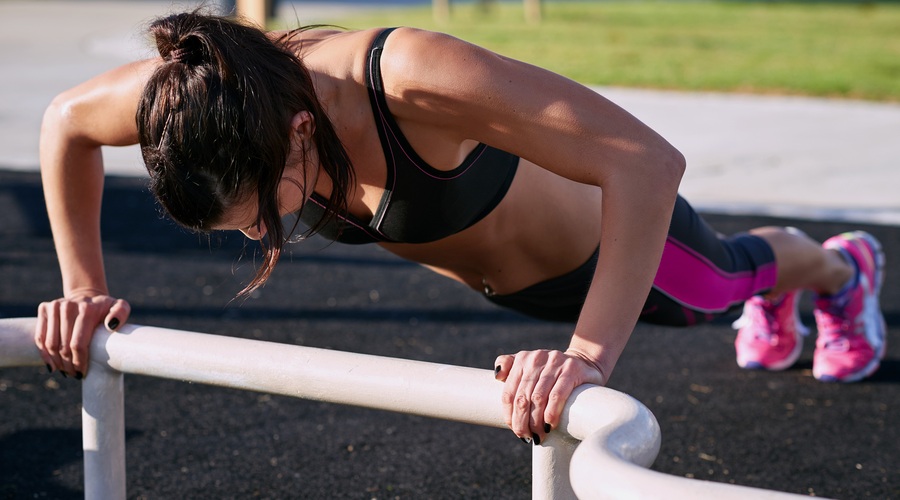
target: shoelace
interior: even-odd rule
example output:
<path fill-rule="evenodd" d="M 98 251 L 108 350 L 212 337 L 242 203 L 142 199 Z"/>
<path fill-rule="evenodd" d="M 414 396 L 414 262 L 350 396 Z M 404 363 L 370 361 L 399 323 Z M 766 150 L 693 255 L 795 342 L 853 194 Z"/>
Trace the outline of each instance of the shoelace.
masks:
<path fill-rule="evenodd" d="M 761 301 L 758 306 L 751 309 L 752 317 L 746 318 L 737 326 L 741 327 L 750 324 L 754 326 L 753 333 L 754 338 L 768 343 L 772 345 L 777 345 L 780 336 L 782 325 L 776 320 L 774 311 L 777 306 L 773 306 L 769 301 Z"/>
<path fill-rule="evenodd" d="M 821 310 L 817 312 L 817 321 L 819 329 L 818 335 L 824 339 L 823 345 L 825 349 L 836 351 L 845 351 L 849 349 L 849 342 L 848 335 L 854 331 L 852 322 L 839 310 L 833 310 L 836 308 L 830 308 L 830 310 Z"/>

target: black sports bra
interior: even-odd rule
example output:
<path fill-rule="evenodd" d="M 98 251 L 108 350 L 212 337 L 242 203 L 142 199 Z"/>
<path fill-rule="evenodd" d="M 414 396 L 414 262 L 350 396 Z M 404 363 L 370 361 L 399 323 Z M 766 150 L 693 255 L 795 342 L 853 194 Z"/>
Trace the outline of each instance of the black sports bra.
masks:
<path fill-rule="evenodd" d="M 380 242 L 424 243 L 438 240 L 468 228 L 490 213 L 505 196 L 517 169 L 519 157 L 483 144 L 478 144 L 459 166 L 450 171 L 441 171 L 424 162 L 407 141 L 387 107 L 380 68 L 380 60 L 385 40 L 394 28 L 381 32 L 372 44 L 367 62 L 366 80 L 377 129 L 387 164 L 387 179 L 384 194 L 371 221 L 365 222 L 349 214 L 337 216 L 318 232 L 326 238 L 344 243 L 357 244 Z M 301 214 L 303 222 L 312 227 L 324 216 L 327 204 L 325 198 L 313 193 L 304 206 Z"/>

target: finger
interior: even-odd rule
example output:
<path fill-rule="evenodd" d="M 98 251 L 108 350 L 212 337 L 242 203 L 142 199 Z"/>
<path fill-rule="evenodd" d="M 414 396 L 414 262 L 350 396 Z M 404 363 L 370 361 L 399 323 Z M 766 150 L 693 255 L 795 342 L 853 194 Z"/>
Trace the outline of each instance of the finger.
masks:
<path fill-rule="evenodd" d="M 512 421 L 512 429 L 519 437 L 530 438 L 534 437 L 533 429 L 535 424 L 532 419 L 533 411 L 533 405 L 532 396 L 536 385 L 541 375 L 544 363 L 544 353 L 535 351 L 516 356 L 516 363 L 524 365 L 521 369 L 521 376 L 518 382 L 513 406 Z"/>
<path fill-rule="evenodd" d="M 494 364 L 495 368 L 495 379 L 499 381 L 506 381 L 514 362 L 514 357 L 510 355 L 502 355 L 497 357 Z"/>
<path fill-rule="evenodd" d="M 544 409 L 543 419 L 545 432 L 548 432 L 559 427 L 562 414 L 568 399 L 575 387 L 567 378 L 560 377 L 551 390 L 547 398 L 547 404 Z"/>
<path fill-rule="evenodd" d="M 72 355 L 71 342 L 76 321 L 83 312 L 85 305 L 71 302 L 72 301 L 66 301 L 61 304 L 59 318 L 59 356 L 62 362 L 61 370 L 68 375 L 75 376 L 75 370 L 72 361 Z"/>
<path fill-rule="evenodd" d="M 60 342 L 59 331 L 59 301 L 55 301 L 48 303 L 45 309 L 47 318 L 43 347 L 44 351 L 50 359 L 51 368 L 60 372 L 64 366 L 59 355 L 59 346 Z"/>
<path fill-rule="evenodd" d="M 567 359 L 563 365 L 556 383 L 550 393 L 544 415 L 544 421 L 552 428 L 558 428 L 566 404 L 572 393 L 576 388 L 586 383 L 591 383 L 603 386 L 603 376 L 595 366 L 576 356 Z"/>
<path fill-rule="evenodd" d="M 52 359 L 47 352 L 45 346 L 45 341 L 47 334 L 47 314 L 46 310 L 48 305 L 45 301 L 38 306 L 37 320 L 35 324 L 34 341 L 38 349 L 40 356 L 51 372 L 52 370 Z"/>
<path fill-rule="evenodd" d="M 126 301 L 118 298 L 112 305 L 104 321 L 105 326 L 111 333 L 115 331 L 127 322 L 131 311 L 130 304 Z"/>
<path fill-rule="evenodd" d="M 549 431 L 546 427 L 545 415 L 550 399 L 553 394 L 553 389 L 557 385 L 561 367 L 567 357 L 558 351 L 552 351 L 547 354 L 547 359 L 539 377 L 535 384 L 530 397 L 532 406 L 531 415 L 531 431 L 535 436 L 536 444 L 539 444 Z"/>
<path fill-rule="evenodd" d="M 76 378 L 81 379 L 86 375 L 89 363 L 89 351 L 90 343 L 99 322 L 96 318 L 96 314 L 91 314 L 87 307 L 80 307 L 79 312 L 72 326 L 71 335 L 69 342 L 69 347 L 71 354 L 73 370 Z"/>
<path fill-rule="evenodd" d="M 514 403 L 516 398 L 519 382 L 522 372 L 520 364 L 515 364 L 515 358 L 511 357 L 513 363 L 506 371 L 507 375 L 505 378 L 503 390 L 501 394 L 501 402 L 506 423 L 509 428 L 513 430 L 513 423 Z"/>
<path fill-rule="evenodd" d="M 547 431 L 558 428 L 565 405 L 574 389 L 583 383 L 583 378 L 574 370 L 572 365 L 578 361 L 569 359 L 563 367 L 552 388 L 548 394 L 543 416 Z"/>

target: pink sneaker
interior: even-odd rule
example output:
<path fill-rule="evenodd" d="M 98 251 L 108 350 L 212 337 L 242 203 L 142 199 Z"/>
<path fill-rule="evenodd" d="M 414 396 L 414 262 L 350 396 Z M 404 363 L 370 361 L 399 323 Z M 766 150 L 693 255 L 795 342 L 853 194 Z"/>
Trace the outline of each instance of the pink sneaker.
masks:
<path fill-rule="evenodd" d="M 878 369 L 885 352 L 886 326 L 879 304 L 879 295 L 882 283 L 885 258 L 879 242 L 873 237 L 865 232 L 858 231 L 835 236 L 824 242 L 823 247 L 840 251 L 856 267 L 857 273 L 850 287 L 835 296 L 817 298 L 815 312 L 818 334 L 813 365 L 813 374 L 816 379 L 828 382 L 854 382 L 870 376 Z"/>
<path fill-rule="evenodd" d="M 774 371 L 785 370 L 794 364 L 800 355 L 802 348 L 803 336 L 809 332 L 800 320 L 797 308 L 800 290 L 787 293 L 775 301 L 770 301 L 761 296 L 754 296 L 745 303 L 742 316 L 732 324 L 738 331 L 735 343 L 738 365 L 745 369 L 764 369 Z"/>

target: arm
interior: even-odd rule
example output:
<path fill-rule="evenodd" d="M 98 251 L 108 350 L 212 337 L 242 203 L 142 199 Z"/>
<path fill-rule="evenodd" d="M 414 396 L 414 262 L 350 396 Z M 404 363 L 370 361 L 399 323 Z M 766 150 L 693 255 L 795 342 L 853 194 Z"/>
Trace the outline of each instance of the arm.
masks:
<path fill-rule="evenodd" d="M 109 297 L 101 251 L 100 228 L 100 211 L 104 176 L 101 149 L 103 145 L 128 145 L 137 143 L 137 129 L 134 119 L 140 90 L 155 65 L 151 60 L 124 66 L 95 78 L 57 96 L 45 112 L 41 129 L 40 150 L 41 174 L 47 208 L 62 275 L 64 298 L 39 305 L 35 341 L 48 367 L 79 377 L 86 374 L 88 363 L 88 348 L 95 329 L 102 321 L 113 329 L 126 321 L 130 310 L 127 302 Z"/>
<path fill-rule="evenodd" d="M 591 287 L 567 353 L 536 351 L 498 358 L 498 378 L 507 380 L 503 398 L 512 430 L 522 437 L 545 434 L 545 423 L 555 426 L 571 390 L 583 383 L 606 383 L 637 321 L 659 263 L 684 164 L 682 155 L 651 129 L 626 112 L 589 89 L 547 71 L 502 57 L 447 36 L 402 30 L 387 41 L 386 53 L 392 53 L 392 75 L 403 75 L 403 81 L 394 82 L 401 103 L 415 102 L 415 108 L 401 105 L 394 109 L 466 138 L 473 138 L 516 154 L 571 180 L 603 188 L 601 226 L 602 250 Z M 427 57 L 435 52 L 447 55 L 441 58 Z"/>

